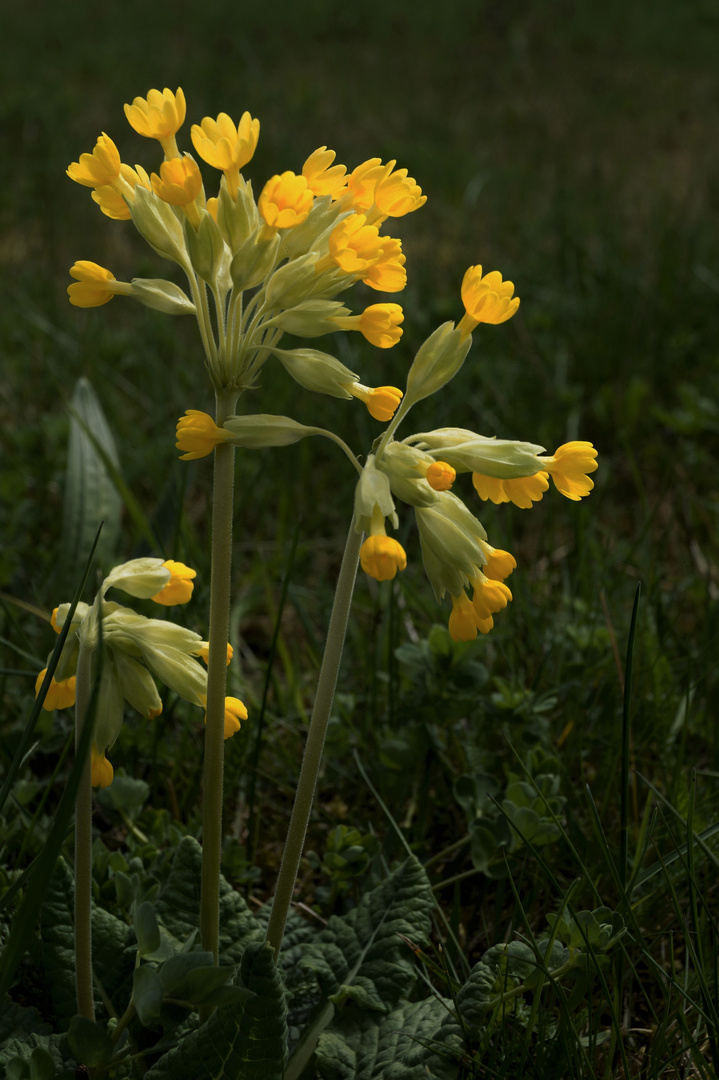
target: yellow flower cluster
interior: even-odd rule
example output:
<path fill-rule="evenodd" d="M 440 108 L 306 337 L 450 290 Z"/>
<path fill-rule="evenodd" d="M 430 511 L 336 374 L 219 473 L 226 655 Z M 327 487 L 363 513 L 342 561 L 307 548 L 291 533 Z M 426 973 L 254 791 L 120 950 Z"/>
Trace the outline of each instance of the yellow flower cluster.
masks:
<path fill-rule="evenodd" d="M 81 647 L 102 650 L 93 736 L 91 747 L 91 772 L 93 785 L 105 787 L 113 781 L 113 768 L 106 755 L 122 729 L 125 701 L 148 720 L 162 713 L 162 704 L 155 682 L 155 677 L 179 695 L 194 704 L 205 707 L 207 692 L 207 673 L 197 658 L 208 661 L 209 645 L 196 634 L 172 622 L 147 618 L 104 597 L 111 587 L 135 597 L 149 599 L 163 606 L 185 604 L 191 599 L 196 571 L 179 562 L 146 557 L 133 560 L 115 567 L 103 582 L 93 605 L 78 604 L 52 678 L 43 700 L 43 708 L 50 711 L 75 705 L 78 661 Z M 247 719 L 247 710 L 239 698 L 227 697 L 225 705 L 225 739 L 240 729 L 240 720 Z M 69 615 L 70 604 L 64 604 L 53 610 L 50 624 L 59 635 Z M 36 679 L 36 696 L 40 693 L 47 671 L 46 666 Z M 228 645 L 227 664 L 233 653 Z"/>
<path fill-rule="evenodd" d="M 198 321 L 209 371 L 216 388 L 239 392 L 253 385 L 267 359 L 275 356 L 294 379 L 316 391 L 363 401 L 374 418 L 389 419 L 403 395 L 396 387 L 369 388 L 334 358 L 314 350 L 278 350 L 283 332 L 311 338 L 340 330 L 357 331 L 378 348 L 389 349 L 401 339 L 402 307 L 395 303 L 376 303 L 355 315 L 333 298 L 359 281 L 385 294 L 401 291 L 407 282 L 401 240 L 382 234 L 381 227 L 387 219 L 401 217 L 421 207 L 427 198 L 407 171 L 373 157 L 349 172 L 325 145 L 312 152 L 298 172 L 287 170 L 266 181 L 257 199 L 241 172 L 254 158 L 261 123 L 246 110 L 237 123 L 224 111 L 191 126 L 191 141 L 197 157 L 222 174 L 217 195 L 207 198 L 198 160 L 178 148 L 177 139 L 187 113 L 183 91 L 164 88 L 125 105 L 126 118 L 136 133 L 159 142 L 165 155 L 154 173 L 122 163 L 117 145 L 103 132 L 91 153 L 85 153 L 66 170 L 71 179 L 88 188 L 107 217 L 131 220 L 157 253 L 180 266 L 188 280 L 189 296 L 173 283 L 159 279 L 118 282 L 110 270 L 86 260 L 76 262 L 70 272 L 75 281 L 68 289 L 71 304 L 81 307 L 101 306 L 119 294 L 173 314 L 194 313 Z M 187 455 L 200 456 L 200 444 L 186 425 Z"/>

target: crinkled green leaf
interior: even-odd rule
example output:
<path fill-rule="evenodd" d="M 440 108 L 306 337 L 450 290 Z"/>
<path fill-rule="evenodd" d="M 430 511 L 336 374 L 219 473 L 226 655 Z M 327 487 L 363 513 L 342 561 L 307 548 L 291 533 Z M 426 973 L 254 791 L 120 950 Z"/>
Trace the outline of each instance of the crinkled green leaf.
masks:
<path fill-rule="evenodd" d="M 0 1046 L 0 1075 L 9 1074 L 9 1064 L 14 1060 L 27 1064 L 29 1075 L 29 1064 L 35 1051 L 39 1048 L 52 1058 L 56 1070 L 61 1070 L 63 1063 L 63 1059 L 60 1049 L 64 1036 L 55 1034 L 47 1035 L 32 1033 L 26 1037 L 9 1039 Z"/>
<path fill-rule="evenodd" d="M 64 859 L 60 857 L 57 861 L 41 909 L 41 929 L 43 960 L 46 977 L 51 991 L 55 1013 L 62 1030 L 66 1030 L 69 1022 L 76 1012 L 74 937 L 74 878 Z"/>
<path fill-rule="evenodd" d="M 242 955 L 240 972 L 242 985 L 255 995 L 246 1002 L 216 1009 L 205 1024 L 185 1038 L 180 1045 L 163 1056 L 146 1074 L 146 1080 L 228 1080 L 282 1080 L 287 1042 L 286 1008 L 284 991 L 273 957 L 272 949 L 261 942 L 251 942 Z"/>
<path fill-rule="evenodd" d="M 171 870 L 155 904 L 155 911 L 162 924 L 179 940 L 184 940 L 199 924 L 201 865 L 201 847 L 192 837 L 185 837 L 178 846 L 174 856 Z M 240 895 L 221 877 L 220 884 L 220 940 L 219 945 L 220 963 L 238 963 L 245 947 L 249 942 L 261 940 L 264 936 L 262 928 Z"/>
<path fill-rule="evenodd" d="M 138 952 L 140 956 L 146 956 L 155 952 L 160 948 L 161 940 L 159 928 L 152 904 L 148 901 L 144 901 L 136 908 L 133 918 L 133 923 L 138 945 Z"/>
<path fill-rule="evenodd" d="M 199 968 L 210 968 L 214 965 L 213 954 L 208 951 L 198 951 L 196 952 L 185 952 L 170 959 L 161 966 L 159 973 L 166 995 L 174 997 L 184 997 L 185 985 L 191 972 Z"/>
<path fill-rule="evenodd" d="M 51 1053 L 42 1046 L 37 1046 L 32 1052 L 29 1063 L 29 1074 L 30 1080 L 51 1080 L 56 1074 L 55 1062 Z"/>
<path fill-rule="evenodd" d="M 6 1041 L 16 1038 L 24 1038 L 34 1033 L 42 1035 L 49 1034 L 52 1029 L 51 1025 L 45 1021 L 34 1006 L 23 1006 L 13 1001 L 6 995 L 0 1004 L 0 1046 L 4 1045 Z"/>
<path fill-rule="evenodd" d="M 103 908 L 93 906 L 92 912 L 93 970 L 116 1009 L 123 1011 L 129 1001 L 136 953 L 136 945 L 134 932 L 127 924 Z"/>

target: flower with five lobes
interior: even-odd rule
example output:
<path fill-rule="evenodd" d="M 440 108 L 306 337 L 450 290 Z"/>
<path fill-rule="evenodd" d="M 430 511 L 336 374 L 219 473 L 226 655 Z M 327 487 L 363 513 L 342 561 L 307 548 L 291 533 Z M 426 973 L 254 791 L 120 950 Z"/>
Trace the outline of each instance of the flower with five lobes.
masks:
<path fill-rule="evenodd" d="M 336 200 L 346 191 L 346 167 L 340 164 L 332 165 L 336 156 L 335 152 L 324 146 L 315 150 L 305 162 L 302 169 L 302 173 L 314 195 L 319 197 L 329 194 L 332 200 Z"/>
<path fill-rule="evenodd" d="M 197 634 L 175 623 L 146 617 L 104 598 L 111 587 L 135 597 L 150 599 L 164 606 L 186 603 L 190 598 L 196 572 L 178 561 L 146 557 L 116 566 L 104 580 L 92 606 L 78 604 L 44 703 L 46 709 L 70 707 L 75 701 L 77 668 L 82 647 L 90 653 L 92 671 L 100 673 L 97 691 L 97 705 L 91 750 L 92 784 L 106 787 L 113 779 L 113 769 L 105 754 L 115 741 L 122 727 L 125 701 L 144 717 L 150 719 L 161 714 L 162 704 L 155 682 L 156 677 L 181 697 L 198 706 L 205 706 L 207 691 L 207 671 L 197 658 L 207 659 L 208 644 Z M 240 728 L 238 717 L 247 718 L 247 710 L 238 698 L 226 698 L 226 738 Z M 54 610 L 51 621 L 53 628 L 59 633 L 68 617 L 70 604 L 63 604 Z M 35 690 L 39 693 L 46 669 L 38 677 Z M 232 652 L 228 646 L 228 664 Z"/>
<path fill-rule="evenodd" d="M 236 197 L 238 191 L 240 170 L 249 163 L 254 155 L 259 136 L 260 122 L 245 111 L 242 116 L 238 125 L 234 124 L 228 113 L 221 112 L 215 121 L 205 116 L 200 125 L 194 124 L 191 129 L 191 138 L 196 151 L 203 160 L 225 174 L 229 192 L 231 197 Z"/>
<path fill-rule="evenodd" d="M 401 305 L 390 303 L 378 303 L 368 307 L 360 315 L 331 317 L 331 321 L 341 329 L 348 330 L 359 330 L 369 342 L 379 348 L 392 348 L 399 340 L 403 332 L 399 324 L 405 319 Z"/>
<path fill-rule="evenodd" d="M 113 184 L 121 175 L 121 161 L 119 152 L 114 142 L 104 132 L 98 139 L 95 147 L 91 153 L 83 153 L 78 162 L 71 164 L 66 171 L 68 176 L 78 183 L 84 186 L 95 188 Z"/>
<path fill-rule="evenodd" d="M 184 122 L 186 113 L 186 104 L 184 94 L 180 87 L 175 93 L 166 88 L 161 92 L 152 88 L 145 99 L 136 96 L 131 105 L 125 103 L 124 110 L 128 121 L 133 129 L 140 135 L 160 141 L 167 158 L 179 156 L 175 139 L 175 135 Z"/>
<path fill-rule="evenodd" d="M 67 290 L 71 305 L 82 307 L 93 307 L 102 306 L 118 294 L 129 294 L 132 288 L 128 283 L 118 282 L 110 271 L 93 262 L 87 261 L 77 261 L 70 270 L 70 275 L 77 279 L 75 283 L 68 286 Z"/>
<path fill-rule="evenodd" d="M 503 323 L 513 316 L 519 307 L 520 301 L 517 297 L 513 298 L 514 286 L 511 281 L 502 281 L 502 274 L 495 270 L 483 276 L 482 267 L 478 265 L 469 268 L 466 272 L 462 283 L 461 294 L 466 313 L 458 325 L 464 337 L 468 336 L 480 322 L 495 324 Z"/>
<path fill-rule="evenodd" d="M 259 212 L 269 229 L 280 229 L 293 228 L 303 223 L 308 217 L 314 201 L 314 196 L 305 177 L 288 170 L 279 175 L 275 175 L 265 184 L 258 201 Z"/>

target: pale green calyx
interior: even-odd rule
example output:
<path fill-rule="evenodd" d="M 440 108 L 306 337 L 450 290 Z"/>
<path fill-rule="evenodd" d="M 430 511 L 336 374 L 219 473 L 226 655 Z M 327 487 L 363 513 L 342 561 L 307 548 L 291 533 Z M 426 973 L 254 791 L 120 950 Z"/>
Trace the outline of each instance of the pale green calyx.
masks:
<path fill-rule="evenodd" d="M 369 532 L 376 507 L 383 517 L 390 519 L 395 529 L 399 526 L 388 476 L 376 467 L 374 455 L 370 453 L 360 475 L 355 491 L 354 509 L 355 513 L 355 529 L 359 532 Z"/>
<path fill-rule="evenodd" d="M 402 412 L 406 412 L 412 405 L 436 392 L 454 377 L 461 367 L 471 346 L 471 338 L 462 339 L 461 333 L 450 320 L 437 328 L 419 348 L 409 372 Z"/>
<path fill-rule="evenodd" d="M 434 459 L 423 451 L 407 444 L 391 440 L 386 446 L 376 468 L 388 475 L 393 494 L 403 502 L 416 507 L 429 506 L 437 501 L 437 494 L 423 478 L 428 466 L 433 464 Z"/>
<path fill-rule="evenodd" d="M 307 389 L 335 397 L 348 399 L 352 396 L 347 389 L 347 384 L 352 385 L 358 381 L 358 376 L 339 361 L 330 355 L 314 349 L 305 349 L 287 350 L 275 348 L 270 350 L 282 363 L 289 375 Z"/>
<path fill-rule="evenodd" d="M 415 508 L 426 571 L 439 602 L 446 591 L 458 596 L 465 583 L 477 577 L 486 560 L 480 541 L 486 539 L 486 534 L 481 524 L 455 495 L 448 491 L 438 492 L 438 499 L 432 506 Z"/>
<path fill-rule="evenodd" d="M 219 228 L 212 216 L 206 211 L 202 211 L 198 228 L 196 230 L 187 218 L 184 223 L 185 240 L 193 268 L 201 279 L 211 284 L 216 281 L 222 264 L 225 259 L 229 260 L 225 243 Z"/>
<path fill-rule="evenodd" d="M 223 425 L 224 429 L 232 433 L 232 438 L 227 441 L 234 445 L 249 448 L 278 447 L 290 445 L 312 435 L 321 434 L 329 434 L 322 429 L 301 424 L 286 416 L 269 414 L 239 415 L 228 419 Z"/>
<path fill-rule="evenodd" d="M 117 588 L 134 597 L 148 599 L 159 593 L 170 580 L 171 572 L 164 564 L 162 559 L 155 557 L 144 557 L 129 561 L 114 568 L 103 581 L 100 592 L 104 596 L 110 587 Z"/>
<path fill-rule="evenodd" d="M 139 184 L 135 189 L 135 200 L 129 206 L 133 222 L 142 236 L 158 254 L 183 266 L 188 262 L 183 227 L 173 207 Z"/>
<path fill-rule="evenodd" d="M 475 472 L 502 479 L 520 478 L 534 475 L 543 469 L 543 464 L 537 455 L 544 452 L 544 447 L 532 443 L 479 436 L 468 429 L 444 428 L 411 436 L 404 441 L 430 453 L 434 459 L 448 462 L 457 472 Z"/>
<path fill-rule="evenodd" d="M 320 256 L 315 252 L 310 252 L 276 269 L 266 286 L 265 299 L 265 306 L 268 311 L 277 311 L 284 308 L 292 308 L 313 294 L 316 283 L 314 266 Z"/>
<path fill-rule="evenodd" d="M 230 272 L 233 288 L 239 292 L 252 288 L 261 283 L 271 271 L 277 259 L 280 240 L 278 234 L 266 239 L 259 239 L 262 230 L 258 228 L 238 249 L 232 259 L 230 267 Z"/>
<path fill-rule="evenodd" d="M 321 299 L 311 299 L 304 301 L 288 311 L 283 311 L 265 324 L 278 326 L 284 331 L 299 337 L 314 337 L 336 332 L 338 328 L 333 318 L 349 316 L 351 310 L 338 301 Z"/>
<path fill-rule="evenodd" d="M 131 297 L 149 308 L 173 315 L 196 314 L 195 306 L 180 287 L 163 279 L 151 279 L 133 278 L 131 284 Z"/>
<path fill-rule="evenodd" d="M 236 253 L 242 246 L 256 231 L 261 224 L 253 194 L 251 182 L 240 176 L 237 195 L 234 199 L 228 191 L 225 177 L 222 176 L 217 204 L 217 223 L 232 253 Z"/>

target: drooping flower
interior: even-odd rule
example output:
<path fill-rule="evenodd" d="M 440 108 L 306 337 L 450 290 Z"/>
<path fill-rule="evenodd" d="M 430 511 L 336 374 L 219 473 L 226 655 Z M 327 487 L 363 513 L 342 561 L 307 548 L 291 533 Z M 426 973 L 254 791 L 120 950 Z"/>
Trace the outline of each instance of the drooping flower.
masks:
<path fill-rule="evenodd" d="M 405 319 L 401 305 L 391 303 L 369 305 L 360 315 L 330 318 L 339 328 L 347 330 L 359 330 L 369 342 L 379 348 L 390 348 L 398 342 L 402 334 L 402 330 L 399 324 Z"/>
<path fill-rule="evenodd" d="M 392 419 L 402 399 L 403 393 L 399 388 L 391 386 L 372 388 L 365 386 L 358 382 L 347 384 L 347 389 L 351 395 L 363 401 L 372 417 L 385 423 Z"/>
<path fill-rule="evenodd" d="M 512 594 L 509 588 L 500 581 L 488 578 L 483 573 L 472 580 L 473 592 L 472 603 L 480 620 L 490 619 L 492 615 L 505 608 L 508 602 L 512 600 Z"/>
<path fill-rule="evenodd" d="M 461 289 L 461 295 L 466 311 L 458 326 L 465 339 L 480 322 L 495 324 L 503 323 L 514 315 L 520 304 L 519 298 L 513 298 L 514 286 L 511 281 L 502 281 L 502 274 L 495 270 L 483 276 L 481 265 L 469 267 L 465 274 Z"/>
<path fill-rule="evenodd" d="M 209 642 L 203 642 L 202 647 L 198 649 L 194 655 L 198 656 L 207 664 L 209 664 Z M 226 665 L 229 666 L 233 656 L 233 649 L 232 645 L 228 643 L 227 646 L 227 654 Z"/>
<path fill-rule="evenodd" d="M 587 474 L 597 469 L 597 452 L 589 441 L 573 441 L 564 444 L 558 448 L 553 457 L 540 459 L 558 491 L 573 501 L 578 501 L 583 497 L 588 495 L 595 485 Z"/>
<path fill-rule="evenodd" d="M 247 720 L 248 716 L 248 712 L 241 699 L 229 696 L 225 698 L 224 729 L 224 736 L 225 740 L 229 738 L 241 729 L 241 720 Z M 201 702 L 206 709 L 206 697 L 204 697 Z"/>
<path fill-rule="evenodd" d="M 450 635 L 454 641 L 470 641 L 476 639 L 478 630 L 485 635 L 493 628 L 493 620 L 491 615 L 487 618 L 481 618 L 476 609 L 463 590 L 459 596 L 452 595 L 452 611 L 449 617 L 448 628 Z"/>
<path fill-rule="evenodd" d="M 192 460 L 206 456 L 213 452 L 216 446 L 230 438 L 230 433 L 226 430 L 217 426 L 211 416 L 204 412 L 197 410 L 186 410 L 185 415 L 177 421 L 177 449 L 182 451 L 181 460 Z"/>
<path fill-rule="evenodd" d="M 402 546 L 393 538 L 383 535 L 374 535 L 367 538 L 361 547 L 360 560 L 362 568 L 367 574 L 379 581 L 391 580 L 395 577 L 398 570 L 402 571 L 406 568 L 407 562 L 406 554 Z"/>
<path fill-rule="evenodd" d="M 155 89 L 149 91 L 146 99 L 136 96 L 131 105 L 125 104 L 124 109 L 128 121 L 136 132 L 145 137 L 157 139 L 161 144 L 167 159 L 179 156 L 175 138 L 177 132 L 184 122 L 186 113 L 186 104 L 183 91 L 179 86 L 175 93 L 166 88 L 161 92 Z"/>
<path fill-rule="evenodd" d="M 72 676 L 58 681 L 53 676 L 43 703 L 43 710 L 50 711 L 71 707 L 75 704 L 76 690 L 76 677 Z M 41 686 L 48 669 L 44 668 L 37 677 L 35 685 L 35 695 L 39 693 Z"/>
<path fill-rule="evenodd" d="M 196 576 L 196 571 L 179 562 L 168 560 L 162 564 L 170 573 L 170 579 L 161 591 L 151 597 L 153 601 L 165 606 L 172 606 L 186 603 L 190 600 L 194 587 L 193 580 Z"/>
<path fill-rule="evenodd" d="M 233 198 L 237 195 L 240 170 L 253 158 L 259 137 L 260 123 L 258 119 L 253 119 L 248 111 L 245 110 L 237 126 L 226 112 L 220 113 L 215 120 L 206 116 L 199 125 L 193 125 L 191 129 L 191 138 L 197 152 L 204 161 L 225 174 L 230 194 Z"/>
<path fill-rule="evenodd" d="M 472 482 L 480 498 L 485 501 L 489 500 L 496 504 L 510 502 L 521 508 L 531 508 L 533 502 L 541 500 L 542 496 L 549 486 L 546 472 L 541 471 L 531 476 L 507 479 L 485 476 L 476 472 L 472 473 Z"/>
<path fill-rule="evenodd" d="M 113 766 L 106 757 L 104 751 L 98 751 L 95 745 L 91 745 L 91 780 L 92 786 L 104 788 L 111 784 L 114 776 Z"/>
<path fill-rule="evenodd" d="M 276 230 L 296 227 L 306 220 L 313 205 L 314 197 L 305 177 L 288 170 L 279 175 L 273 176 L 265 185 L 258 200 L 258 209 L 268 228 Z"/>
<path fill-rule="evenodd" d="M 70 178 L 81 185 L 93 188 L 109 185 L 119 178 L 121 171 L 121 161 L 119 152 L 113 140 L 103 133 L 98 139 L 92 153 L 83 153 L 80 157 L 79 162 L 73 162 L 66 171 Z"/>

